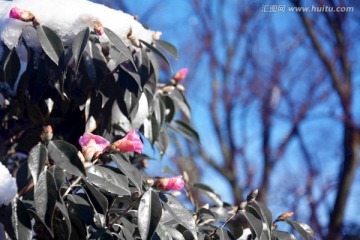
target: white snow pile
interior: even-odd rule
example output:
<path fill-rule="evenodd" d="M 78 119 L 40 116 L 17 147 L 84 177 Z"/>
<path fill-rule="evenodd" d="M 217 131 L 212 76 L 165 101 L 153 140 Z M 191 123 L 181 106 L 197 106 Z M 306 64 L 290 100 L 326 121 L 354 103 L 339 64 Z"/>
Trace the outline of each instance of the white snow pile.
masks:
<path fill-rule="evenodd" d="M 1 178 L 0 185 L 0 208 L 2 204 L 3 205 L 6 205 L 10 203 L 12 201 L 16 194 L 17 190 L 16 182 L 15 178 L 13 178 L 6 167 L 0 162 L 0 174 Z"/>
<path fill-rule="evenodd" d="M 133 16 L 120 11 L 109 8 L 103 5 L 84 0 L 20 0 L 8 1 L 0 0 L 0 40 L 5 43 L 7 47 L 11 49 L 18 45 L 18 39 L 25 28 L 23 35 L 28 45 L 32 47 L 39 47 L 37 40 L 36 33 L 33 27 L 26 26 L 32 26 L 32 22 L 25 22 L 15 19 L 9 17 L 10 10 L 15 7 L 24 10 L 30 11 L 42 25 L 49 27 L 56 32 L 66 45 L 69 44 L 75 35 L 86 27 L 94 28 L 95 22 L 99 22 L 105 27 L 113 31 L 128 44 L 127 36 L 131 28 L 131 37 L 137 39 L 141 39 L 147 42 L 151 43 L 154 38 L 158 38 L 160 33 L 145 29 Z M 105 34 L 100 37 L 100 41 L 106 42 L 108 40 Z M 0 46 L 0 57 L 2 51 Z"/>

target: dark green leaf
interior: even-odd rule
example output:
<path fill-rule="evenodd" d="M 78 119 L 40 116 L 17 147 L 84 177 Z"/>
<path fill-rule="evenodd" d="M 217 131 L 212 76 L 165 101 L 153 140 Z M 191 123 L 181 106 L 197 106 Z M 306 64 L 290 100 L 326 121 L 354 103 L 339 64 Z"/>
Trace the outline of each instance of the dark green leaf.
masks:
<path fill-rule="evenodd" d="M 94 206 L 98 213 L 105 214 L 107 213 L 108 207 L 108 202 L 105 196 L 93 186 L 89 183 L 86 181 L 84 181 L 86 186 L 85 185 L 85 189 L 90 200 Z"/>
<path fill-rule="evenodd" d="M 147 239 L 147 240 L 151 239 L 154 234 L 159 223 L 162 215 L 162 208 L 160 200 L 157 194 L 151 189 L 150 189 L 144 193 L 140 201 L 139 207 L 138 210 L 138 224 L 139 230 L 141 237 L 143 240 Z"/>
<path fill-rule="evenodd" d="M 62 231 L 64 238 L 61 239 L 70 239 L 72 229 L 71 224 L 70 218 L 66 206 L 58 202 L 56 204 L 57 207 L 60 211 L 63 217 L 63 220 L 65 220 L 66 227 L 66 231 Z"/>
<path fill-rule="evenodd" d="M 252 214 L 247 212 L 243 212 L 242 215 L 244 215 L 248 222 L 250 226 L 250 229 L 255 233 L 256 237 L 259 237 L 259 239 L 261 235 L 263 230 L 263 224 L 261 220 L 257 218 L 253 215 Z"/>
<path fill-rule="evenodd" d="M 189 121 L 191 117 L 190 108 L 190 107 L 187 102 L 186 99 L 182 93 L 182 92 L 176 88 L 169 92 L 167 96 L 171 98 L 176 106 L 178 107 L 187 118 Z"/>
<path fill-rule="evenodd" d="M 178 53 L 176 47 L 171 44 L 171 43 L 161 40 L 154 40 L 155 44 L 159 46 L 165 50 L 169 53 L 177 60 L 178 58 Z"/>
<path fill-rule="evenodd" d="M 160 130 L 160 132 L 157 142 L 156 140 L 156 145 L 158 148 L 161 155 L 163 155 L 168 147 L 170 143 L 171 140 L 169 134 L 167 130 L 163 125 Z"/>
<path fill-rule="evenodd" d="M 8 55 L 4 62 L 3 67 L 4 75 L 4 79 L 9 85 L 12 89 L 14 88 L 16 81 L 17 80 L 21 65 L 20 64 L 20 60 L 18 56 L 15 48 L 13 48 Z"/>
<path fill-rule="evenodd" d="M 60 167 L 72 174 L 76 176 L 86 175 L 85 169 L 83 164 L 77 154 L 78 154 L 78 150 L 72 145 L 64 141 L 58 140 L 53 140 L 55 141 L 50 141 L 48 145 L 48 149 L 50 158 Z"/>
<path fill-rule="evenodd" d="M 77 214 L 73 216 L 77 219 L 80 218 L 84 223 L 89 224 L 87 225 L 93 224 L 93 209 L 87 201 L 83 198 L 77 195 L 70 194 L 66 196 L 69 204 L 69 213 L 75 213 Z"/>
<path fill-rule="evenodd" d="M 162 96 L 161 98 L 164 104 L 165 104 L 166 110 L 168 110 L 168 113 L 166 113 L 165 120 L 166 123 L 170 123 L 173 119 L 175 115 L 178 111 L 178 106 L 176 105 L 175 104 L 173 99 L 168 96 Z"/>
<path fill-rule="evenodd" d="M 122 159 L 117 155 L 113 155 L 112 153 L 111 157 L 112 159 L 116 164 L 117 166 L 123 174 L 125 174 L 135 186 L 140 192 L 141 190 L 141 186 L 142 184 L 140 171 L 135 167 L 130 164 L 126 161 Z"/>
<path fill-rule="evenodd" d="M 136 70 L 136 66 L 133 59 L 132 55 L 129 49 L 121 39 L 121 38 L 117 36 L 114 32 L 109 29 L 105 27 L 104 30 L 105 33 L 109 39 L 120 52 L 122 54 L 129 60 L 131 61 Z"/>
<path fill-rule="evenodd" d="M 56 187 L 59 191 L 61 187 L 65 180 L 66 174 L 63 169 L 56 165 L 53 165 L 50 169 L 49 167 L 49 171 L 53 176 L 55 180 L 56 186 Z"/>
<path fill-rule="evenodd" d="M 180 129 L 180 131 L 184 133 L 190 137 L 196 138 L 195 139 L 199 142 L 200 142 L 200 138 L 198 134 L 189 123 L 186 122 L 181 120 L 176 120 L 175 122 L 177 125 L 178 129 Z"/>
<path fill-rule="evenodd" d="M 12 214 L 12 221 L 16 237 L 20 240 L 27 240 L 27 239 L 31 240 L 32 238 L 32 231 L 31 220 L 26 207 L 24 203 L 20 200 L 16 198 L 16 204 L 14 205 L 15 204 L 12 204 L 13 208 L 13 213 L 17 212 L 15 213 L 17 214 Z M 15 206 L 16 205 L 16 209 Z"/>
<path fill-rule="evenodd" d="M 152 45 L 142 40 L 138 40 L 152 51 L 163 59 L 169 66 L 172 72 L 172 68 L 170 63 L 167 57 L 160 51 L 155 47 Z"/>
<path fill-rule="evenodd" d="M 77 72 L 84 50 L 89 39 L 90 33 L 90 32 L 89 28 L 85 28 L 85 29 L 79 32 L 75 37 L 72 44 L 72 51 L 75 63 L 75 73 Z"/>
<path fill-rule="evenodd" d="M 204 184 L 198 183 L 196 183 L 192 186 L 200 190 L 200 192 L 204 195 L 212 202 L 217 206 L 221 207 L 222 205 L 223 207 L 223 203 L 219 195 L 213 189 L 208 186 Z"/>
<path fill-rule="evenodd" d="M 92 83 L 98 89 L 101 83 L 101 82 L 104 78 L 107 70 L 107 65 L 106 60 L 99 46 L 89 41 L 88 41 L 82 56 L 82 60 L 86 69 L 86 72 L 88 77 Z"/>
<path fill-rule="evenodd" d="M 227 230 L 223 228 L 219 228 L 217 231 L 217 234 L 219 238 L 219 240 L 235 240 L 229 231 L 227 231 Z"/>
<path fill-rule="evenodd" d="M 230 221 L 226 224 L 226 228 L 227 226 L 230 232 L 233 236 L 236 239 L 240 238 L 243 233 L 243 229 L 240 223 L 236 220 L 232 220 Z"/>
<path fill-rule="evenodd" d="M 45 163 L 47 159 L 47 153 L 48 155 L 47 149 L 44 144 L 38 143 L 37 145 L 33 147 L 29 153 L 28 160 L 28 167 L 32 176 L 34 184 L 35 186 L 37 182 L 37 180 L 45 165 Z"/>
<path fill-rule="evenodd" d="M 272 230 L 272 237 L 274 237 L 279 240 L 296 240 L 296 238 L 293 234 L 286 232 L 274 230 L 273 232 Z"/>
<path fill-rule="evenodd" d="M 262 202 L 255 201 L 253 204 L 257 206 L 261 213 L 262 218 L 266 223 L 269 230 L 270 228 L 271 230 L 272 226 L 273 219 L 271 211 L 267 208 L 265 204 L 261 203 Z"/>
<path fill-rule="evenodd" d="M 163 204 L 166 210 L 168 210 L 173 217 L 177 221 L 181 224 L 192 233 L 192 234 L 195 239 L 197 235 L 196 232 L 196 228 L 195 221 L 193 217 L 193 214 L 181 203 L 173 196 L 168 194 L 166 194 L 167 201 L 166 203 L 164 202 Z"/>
<path fill-rule="evenodd" d="M 172 239 L 177 240 L 185 240 L 184 236 L 177 230 L 175 228 L 169 227 L 167 226 L 166 228 L 167 232 L 171 235 Z M 196 237 L 195 238 L 196 240 Z"/>
<path fill-rule="evenodd" d="M 116 194 L 121 196 L 124 195 L 130 195 L 130 191 L 128 185 L 128 178 L 123 175 L 117 173 L 113 171 L 108 168 L 94 165 L 88 168 L 87 169 L 87 180 L 100 188 L 105 190 L 111 193 Z"/>
<path fill-rule="evenodd" d="M 162 224 L 160 222 L 157 228 L 156 233 L 159 238 L 159 239 L 164 240 L 172 240 L 172 236 L 171 235 L 168 231 L 168 230 L 169 229 Z M 154 236 L 153 240 L 155 238 Z M 179 234 L 182 236 L 180 233 Z"/>
<path fill-rule="evenodd" d="M 307 240 L 316 239 L 314 232 L 309 225 L 306 224 L 301 222 L 290 220 L 286 220 L 288 219 L 284 220 L 286 222 L 294 228 L 303 238 Z"/>
<path fill-rule="evenodd" d="M 58 193 L 56 187 L 55 181 L 51 173 L 47 171 L 43 171 L 39 176 L 38 183 L 35 187 L 34 198 L 34 203 L 36 210 L 37 214 L 41 220 L 46 226 L 49 230 L 52 235 L 52 220 L 55 208 Z"/>
<path fill-rule="evenodd" d="M 18 167 L 18 168 L 16 172 L 16 181 L 18 189 L 18 192 L 22 192 L 20 191 L 25 188 L 30 183 L 31 179 L 31 175 L 28 168 L 28 164 L 25 162 Z"/>
<path fill-rule="evenodd" d="M 59 65 L 59 61 L 64 51 L 64 47 L 62 42 L 58 35 L 52 30 L 49 28 L 45 26 L 37 26 L 36 29 L 39 41 L 41 46 L 43 50 L 47 55 L 55 64 Z"/>

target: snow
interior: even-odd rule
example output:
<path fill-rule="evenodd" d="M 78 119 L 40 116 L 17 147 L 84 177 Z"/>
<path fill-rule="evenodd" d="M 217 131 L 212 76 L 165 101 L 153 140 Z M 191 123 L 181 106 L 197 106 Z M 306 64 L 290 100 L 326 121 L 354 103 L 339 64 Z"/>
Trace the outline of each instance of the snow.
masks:
<path fill-rule="evenodd" d="M 20 0 L 8 1 L 0 0 L 0 40 L 5 43 L 7 47 L 11 49 L 18 45 L 18 39 L 24 29 L 23 37 L 27 40 L 28 45 L 40 49 L 35 30 L 32 26 L 32 22 L 25 22 L 15 19 L 9 18 L 9 13 L 12 8 L 17 7 L 23 10 L 27 10 L 34 14 L 36 18 L 40 21 L 40 24 L 49 27 L 57 33 L 66 45 L 70 44 L 74 36 L 86 27 L 94 28 L 96 21 L 99 21 L 103 26 L 112 30 L 128 44 L 130 44 L 127 35 L 131 29 L 132 34 L 130 38 L 141 39 L 147 42 L 151 43 L 153 38 L 157 38 L 160 33 L 145 29 L 133 16 L 117 10 L 112 9 L 100 4 L 94 3 L 84 0 Z M 99 40 L 104 42 L 109 41 L 104 34 Z M 0 44 L 0 55 L 2 52 L 2 47 Z"/>
<path fill-rule="evenodd" d="M 0 174 L 1 178 L 0 185 L 0 208 L 2 204 L 6 205 L 9 204 L 13 199 L 15 196 L 17 191 L 17 187 L 15 178 L 13 178 L 6 167 L 0 162 Z"/>

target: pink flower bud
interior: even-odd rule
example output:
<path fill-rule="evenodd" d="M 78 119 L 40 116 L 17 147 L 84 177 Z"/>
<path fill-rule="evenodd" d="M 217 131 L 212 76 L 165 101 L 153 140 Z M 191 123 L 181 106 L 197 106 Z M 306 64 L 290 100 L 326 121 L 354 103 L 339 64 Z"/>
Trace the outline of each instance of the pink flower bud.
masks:
<path fill-rule="evenodd" d="M 160 190 L 166 191 L 173 190 L 181 190 L 184 186 L 184 181 L 182 178 L 184 177 L 181 175 L 178 176 L 169 178 L 162 178 L 158 179 L 155 183 L 155 187 Z"/>
<path fill-rule="evenodd" d="M 113 149 L 119 151 L 123 153 L 128 152 L 134 152 L 141 153 L 141 152 L 143 148 L 143 144 L 138 133 L 137 133 L 135 129 L 134 129 L 128 133 L 125 137 L 117 141 L 112 144 L 111 149 Z"/>
<path fill-rule="evenodd" d="M 53 135 L 53 130 L 51 126 L 49 124 L 48 126 L 44 126 L 42 132 L 40 136 L 43 142 L 50 141 L 52 139 Z"/>
<path fill-rule="evenodd" d="M 20 8 L 15 7 L 10 10 L 9 17 L 15 19 L 20 20 L 25 22 L 29 22 L 34 20 L 35 18 L 33 14 L 29 11 L 20 9 Z"/>
<path fill-rule="evenodd" d="M 102 36 L 104 33 L 104 28 L 101 22 L 99 21 L 95 21 L 94 24 L 94 30 L 98 35 Z"/>
<path fill-rule="evenodd" d="M 187 76 L 188 70 L 187 68 L 183 68 L 177 72 L 174 76 L 173 78 L 176 82 L 180 82 L 181 81 Z"/>
<path fill-rule="evenodd" d="M 102 153 L 110 143 L 107 140 L 100 136 L 89 133 L 85 133 L 84 135 L 80 137 L 79 142 L 79 143 L 82 148 L 82 152 L 84 156 L 86 161 L 91 161 L 94 155 L 99 152 Z"/>

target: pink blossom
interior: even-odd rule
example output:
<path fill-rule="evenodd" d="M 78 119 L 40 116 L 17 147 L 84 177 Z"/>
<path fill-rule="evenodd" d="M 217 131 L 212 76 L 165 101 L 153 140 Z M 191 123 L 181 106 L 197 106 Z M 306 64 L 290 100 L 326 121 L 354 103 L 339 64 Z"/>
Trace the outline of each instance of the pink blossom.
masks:
<path fill-rule="evenodd" d="M 107 140 L 100 136 L 89 133 L 85 133 L 84 135 L 80 137 L 79 142 L 82 148 L 82 152 L 84 156 L 86 161 L 91 161 L 95 153 L 102 153 L 110 143 Z"/>
<path fill-rule="evenodd" d="M 20 9 L 20 8 L 15 7 L 10 10 L 9 17 L 15 19 L 20 20 L 26 22 L 33 21 L 35 18 L 33 14 L 29 11 Z"/>
<path fill-rule="evenodd" d="M 123 153 L 128 152 L 134 152 L 141 153 L 141 152 L 143 148 L 143 144 L 138 133 L 137 133 L 135 129 L 134 129 L 128 133 L 125 137 L 113 143 L 111 148 L 119 151 Z"/>
<path fill-rule="evenodd" d="M 180 82 L 181 81 L 187 76 L 188 70 L 187 68 L 183 68 L 177 72 L 174 76 L 173 78 L 176 82 Z"/>
<path fill-rule="evenodd" d="M 157 189 L 166 191 L 173 190 L 181 190 L 184 186 L 184 181 L 182 178 L 184 177 L 181 175 L 178 176 L 169 178 L 162 178 L 158 179 L 155 183 L 155 185 Z"/>

